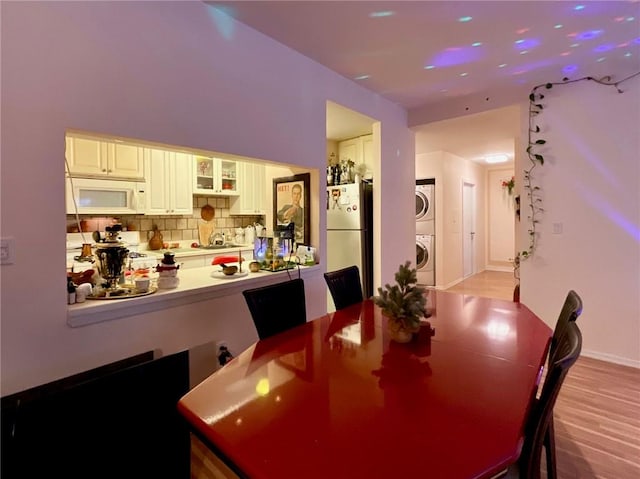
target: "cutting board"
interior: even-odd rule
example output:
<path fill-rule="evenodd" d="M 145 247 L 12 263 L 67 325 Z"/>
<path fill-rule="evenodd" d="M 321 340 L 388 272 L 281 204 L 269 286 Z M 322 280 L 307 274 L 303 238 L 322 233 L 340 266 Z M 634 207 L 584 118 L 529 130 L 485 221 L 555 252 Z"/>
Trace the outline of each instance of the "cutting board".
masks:
<path fill-rule="evenodd" d="M 198 223 L 199 241 L 200 245 L 205 246 L 209 244 L 209 239 L 214 231 L 214 222 L 203 222 Z"/>

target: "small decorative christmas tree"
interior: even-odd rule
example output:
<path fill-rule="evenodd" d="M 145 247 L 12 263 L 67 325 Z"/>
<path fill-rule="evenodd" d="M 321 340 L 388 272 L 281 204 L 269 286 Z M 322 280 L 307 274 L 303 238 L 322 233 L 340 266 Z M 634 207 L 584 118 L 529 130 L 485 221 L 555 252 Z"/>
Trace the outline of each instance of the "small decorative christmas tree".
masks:
<path fill-rule="evenodd" d="M 395 280 L 397 284 L 393 285 L 386 284 L 384 288 L 378 288 L 379 296 L 374 296 L 373 300 L 375 304 L 382 308 L 383 312 L 388 318 L 399 321 L 404 328 L 410 332 L 415 332 L 419 329 L 421 317 L 426 317 L 427 312 L 426 307 L 427 302 L 425 294 L 426 290 L 417 285 L 417 272 L 415 268 L 410 268 L 410 261 L 406 261 L 405 265 L 400 265 L 398 271 L 395 275 Z"/>

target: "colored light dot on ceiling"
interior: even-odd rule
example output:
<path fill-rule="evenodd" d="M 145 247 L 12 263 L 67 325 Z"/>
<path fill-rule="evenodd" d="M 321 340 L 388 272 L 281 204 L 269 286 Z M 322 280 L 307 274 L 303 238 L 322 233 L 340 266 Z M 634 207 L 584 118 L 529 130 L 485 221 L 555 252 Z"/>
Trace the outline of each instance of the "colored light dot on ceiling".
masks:
<path fill-rule="evenodd" d="M 579 11 L 585 9 L 585 6 L 583 5 L 576 5 L 574 8 L 574 10 Z"/>
<path fill-rule="evenodd" d="M 605 57 L 601 57 L 596 60 L 597 62 L 601 62 L 605 61 L 606 58 Z"/>
<path fill-rule="evenodd" d="M 640 37 L 638 37 L 634 39 L 633 42 L 637 44 L 640 44 Z"/>
<path fill-rule="evenodd" d="M 393 11 L 388 10 L 384 11 L 378 11 L 372 12 L 368 15 L 372 18 L 376 18 L 387 17 L 394 15 L 396 13 Z"/>
<path fill-rule="evenodd" d="M 467 72 L 464 72 L 460 74 L 461 77 L 465 77 L 469 75 L 468 74 Z"/>
<path fill-rule="evenodd" d="M 573 38 L 577 36 L 577 33 L 575 32 L 573 32 L 566 35 L 569 38 Z"/>
<path fill-rule="evenodd" d="M 567 65 L 561 70 L 565 73 L 571 73 L 576 71 L 578 67 L 575 65 Z"/>
<path fill-rule="evenodd" d="M 629 46 L 629 42 L 623 42 L 625 43 L 618 44 L 617 47 L 618 48 L 623 48 Z"/>
<path fill-rule="evenodd" d="M 441 89 L 440 92 L 443 93 L 445 93 L 449 91 L 446 89 Z"/>
<path fill-rule="evenodd" d="M 601 30 L 591 30 L 580 33 L 577 37 L 582 40 L 586 40 L 593 39 L 601 35 L 604 32 Z"/>
<path fill-rule="evenodd" d="M 564 56 L 568 56 L 572 53 L 568 51 L 564 51 L 566 52 L 563 52 L 559 55 Z"/>
<path fill-rule="evenodd" d="M 603 44 L 594 48 L 594 52 L 595 52 L 599 53 L 608 51 L 613 49 L 614 47 L 613 45 L 609 44 Z"/>
<path fill-rule="evenodd" d="M 507 66 L 507 64 L 505 63 L 503 63 L 497 66 L 500 68 L 503 68 Z"/>
<path fill-rule="evenodd" d="M 555 26 L 554 24 L 554 29 L 558 29 L 563 28 L 563 25 L 561 24 L 556 24 Z"/>
<path fill-rule="evenodd" d="M 615 20 L 613 21 L 617 22 L 621 22 L 625 20 L 625 17 L 617 17 L 613 19 Z"/>
<path fill-rule="evenodd" d="M 472 17 L 470 16 L 463 16 L 458 19 L 459 22 L 463 23 L 468 22 L 472 20 Z"/>
<path fill-rule="evenodd" d="M 436 67 L 433 65 L 428 65 L 423 68 L 427 70 L 433 69 Z"/>
<path fill-rule="evenodd" d="M 516 30 L 516 33 L 520 35 L 525 33 L 529 31 L 529 28 L 521 28 L 523 29 Z"/>
<path fill-rule="evenodd" d="M 364 80 L 370 78 L 370 75 L 362 75 L 355 77 L 354 80 Z"/>
<path fill-rule="evenodd" d="M 472 42 L 472 47 L 478 47 L 482 45 L 482 43 L 480 42 L 474 42 L 473 44 Z"/>

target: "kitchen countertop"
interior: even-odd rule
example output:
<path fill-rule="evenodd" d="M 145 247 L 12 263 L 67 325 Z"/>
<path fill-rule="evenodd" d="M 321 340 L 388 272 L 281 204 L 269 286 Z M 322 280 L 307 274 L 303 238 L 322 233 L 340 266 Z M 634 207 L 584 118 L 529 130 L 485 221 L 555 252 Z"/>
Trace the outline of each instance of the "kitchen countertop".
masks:
<path fill-rule="evenodd" d="M 261 271 L 256 273 L 249 272 L 246 276 L 219 279 L 211 277 L 211 272 L 220 271 L 220 266 L 208 266 L 197 268 L 179 270 L 178 275 L 180 282 L 178 287 L 173 289 L 160 289 L 149 295 L 121 299 L 95 300 L 88 299 L 82 303 L 78 303 L 68 306 L 67 324 L 72 327 L 79 327 L 105 321 L 128 317 L 181 305 L 239 293 L 245 289 L 263 286 L 288 279 L 290 274 L 292 278 L 300 275 L 303 279 L 322 273 L 319 265 L 313 266 L 304 266 L 286 271 L 274 272 Z M 208 251 L 223 252 L 237 251 L 238 247 L 227 250 L 205 250 Z"/>

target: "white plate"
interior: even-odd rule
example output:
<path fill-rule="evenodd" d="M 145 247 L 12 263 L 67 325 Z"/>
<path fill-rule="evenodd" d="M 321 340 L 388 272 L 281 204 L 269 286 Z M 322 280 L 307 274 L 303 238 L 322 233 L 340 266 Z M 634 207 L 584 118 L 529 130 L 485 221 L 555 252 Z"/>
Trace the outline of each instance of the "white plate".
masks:
<path fill-rule="evenodd" d="M 248 271 L 236 272 L 235 274 L 231 275 L 226 275 L 221 271 L 214 271 L 211 273 L 211 277 L 218 279 L 232 279 L 246 276 L 248 275 Z"/>

